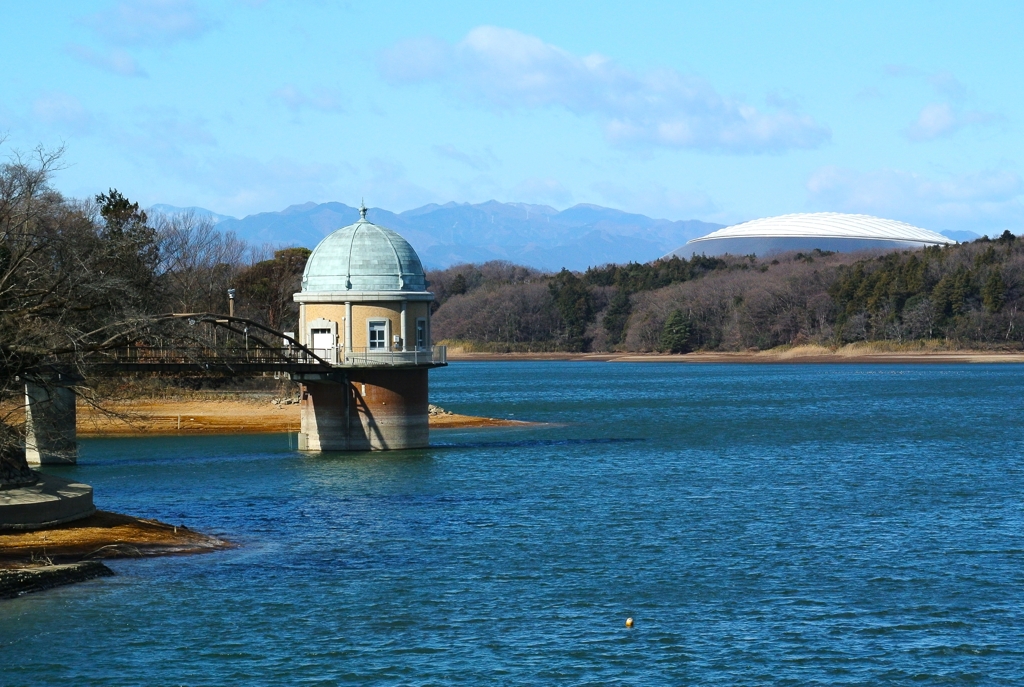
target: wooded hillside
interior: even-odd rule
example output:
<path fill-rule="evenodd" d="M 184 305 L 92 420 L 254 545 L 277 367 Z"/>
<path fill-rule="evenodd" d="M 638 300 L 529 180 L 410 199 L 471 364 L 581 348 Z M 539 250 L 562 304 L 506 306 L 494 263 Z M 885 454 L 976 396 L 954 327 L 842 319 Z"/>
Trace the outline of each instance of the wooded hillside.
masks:
<path fill-rule="evenodd" d="M 609 265 L 577 273 L 544 274 L 505 263 L 457 266 L 427 274 L 438 300 L 433 326 L 434 338 L 482 350 L 663 351 L 766 349 L 787 344 L 816 343 L 833 346 L 860 341 L 940 340 L 952 347 L 978 346 L 1018 349 L 1024 345 L 1021 312 L 1024 307 L 1024 243 L 1008 232 L 995 240 L 984 238 L 968 244 L 880 254 L 793 253 L 769 259 L 746 257 L 673 259 L 646 264 Z"/>

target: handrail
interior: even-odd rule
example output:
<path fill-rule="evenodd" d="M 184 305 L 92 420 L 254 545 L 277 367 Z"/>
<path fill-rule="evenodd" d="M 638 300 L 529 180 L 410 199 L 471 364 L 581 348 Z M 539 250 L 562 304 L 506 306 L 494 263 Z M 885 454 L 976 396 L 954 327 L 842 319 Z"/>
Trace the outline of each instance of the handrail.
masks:
<path fill-rule="evenodd" d="M 111 364 L 154 365 L 168 364 L 177 365 L 213 364 L 220 365 L 245 364 L 279 365 L 286 367 L 292 364 L 339 367 L 391 367 L 406 366 L 447 365 L 447 346 L 435 346 L 428 348 L 408 351 L 362 348 L 346 350 L 342 347 L 312 348 L 287 346 L 275 348 L 253 347 L 248 349 L 199 347 L 152 347 L 137 345 L 109 350 L 94 358 L 94 362 L 103 362 Z"/>

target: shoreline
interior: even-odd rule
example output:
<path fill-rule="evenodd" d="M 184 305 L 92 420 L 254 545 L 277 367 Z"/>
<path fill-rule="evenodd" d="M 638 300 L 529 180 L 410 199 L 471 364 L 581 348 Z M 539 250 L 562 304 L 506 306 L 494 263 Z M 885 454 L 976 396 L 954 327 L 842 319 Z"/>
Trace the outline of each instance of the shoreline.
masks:
<path fill-rule="evenodd" d="M 103 560 L 207 553 L 235 547 L 231 542 L 191 530 L 183 526 L 176 526 L 157 521 L 105 511 L 97 511 L 88 517 L 68 523 L 27 531 L 0 531 L 0 600 L 16 598 L 26 594 L 116 574 L 103 564 Z"/>
<path fill-rule="evenodd" d="M 258 398 L 211 398 L 198 400 L 166 399 L 138 399 L 104 405 L 108 413 L 89 405 L 80 404 L 78 408 L 77 436 L 90 438 L 136 436 L 184 436 L 202 434 L 244 434 L 300 432 L 299 404 L 295 403 L 287 404 L 271 404 Z M 495 427 L 527 426 L 535 423 L 523 421 L 462 415 L 443 411 L 429 416 L 430 430 Z"/>
<path fill-rule="evenodd" d="M 87 560 L 93 560 L 204 553 L 235 547 L 231 542 L 194 531 L 182 525 L 177 526 L 153 520 L 99 510 L 88 517 L 68 523 L 27 531 L 0 531 L 0 569 L 24 568 L 28 563 L 75 563 Z"/>
<path fill-rule="evenodd" d="M 751 352 L 696 352 L 684 354 L 632 353 L 503 353 L 448 352 L 448 360 L 455 362 L 489 362 L 506 361 L 538 362 L 545 361 L 580 362 L 628 362 L 693 364 L 706 363 L 759 364 L 933 364 L 1024 363 L 1024 352 L 962 350 L 958 351 L 928 350 L 907 351 L 891 350 L 875 350 L 868 347 L 848 346 L 835 350 L 817 346 L 799 346 L 790 348 Z"/>

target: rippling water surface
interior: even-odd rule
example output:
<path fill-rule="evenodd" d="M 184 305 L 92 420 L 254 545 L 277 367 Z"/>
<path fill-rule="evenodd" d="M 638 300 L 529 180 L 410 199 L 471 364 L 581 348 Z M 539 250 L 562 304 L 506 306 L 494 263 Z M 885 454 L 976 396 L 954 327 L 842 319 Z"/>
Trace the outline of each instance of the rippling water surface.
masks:
<path fill-rule="evenodd" d="M 1018 684 L 1024 680 L 1024 370 L 1018 366 L 741 366 L 548 362 L 544 363 L 459 363 L 431 374 L 432 400 L 454 411 L 551 423 L 525 428 L 435 431 L 430 449 L 397 453 L 301 455 L 289 435 L 83 440 L 79 466 L 53 470 L 93 484 L 100 507 L 186 525 L 239 542 L 238 549 L 199 556 L 111 562 L 118 576 L 0 603 L 0 682 L 6 684 L 559 684 Z"/>

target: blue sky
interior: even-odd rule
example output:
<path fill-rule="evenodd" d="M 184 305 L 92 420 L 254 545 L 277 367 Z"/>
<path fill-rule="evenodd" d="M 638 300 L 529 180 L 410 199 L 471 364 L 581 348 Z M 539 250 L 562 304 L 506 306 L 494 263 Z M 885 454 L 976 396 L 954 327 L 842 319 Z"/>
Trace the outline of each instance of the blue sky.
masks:
<path fill-rule="evenodd" d="M 360 202 L 399 211 L 431 202 L 521 201 L 562 207 L 592 202 L 659 217 L 729 223 L 767 215 L 820 210 L 863 212 L 907 221 L 933 230 L 1024 231 L 1024 144 L 1021 127 L 1024 110 L 1024 3 L 877 2 L 795 3 L 396 2 L 120 0 L 68 2 L 4 2 L 0 32 L 0 132 L 7 132 L 2 154 L 66 144 L 65 168 L 55 178 L 60 191 L 82 198 L 113 186 L 144 204 L 198 205 L 235 217 L 309 201 Z"/>

